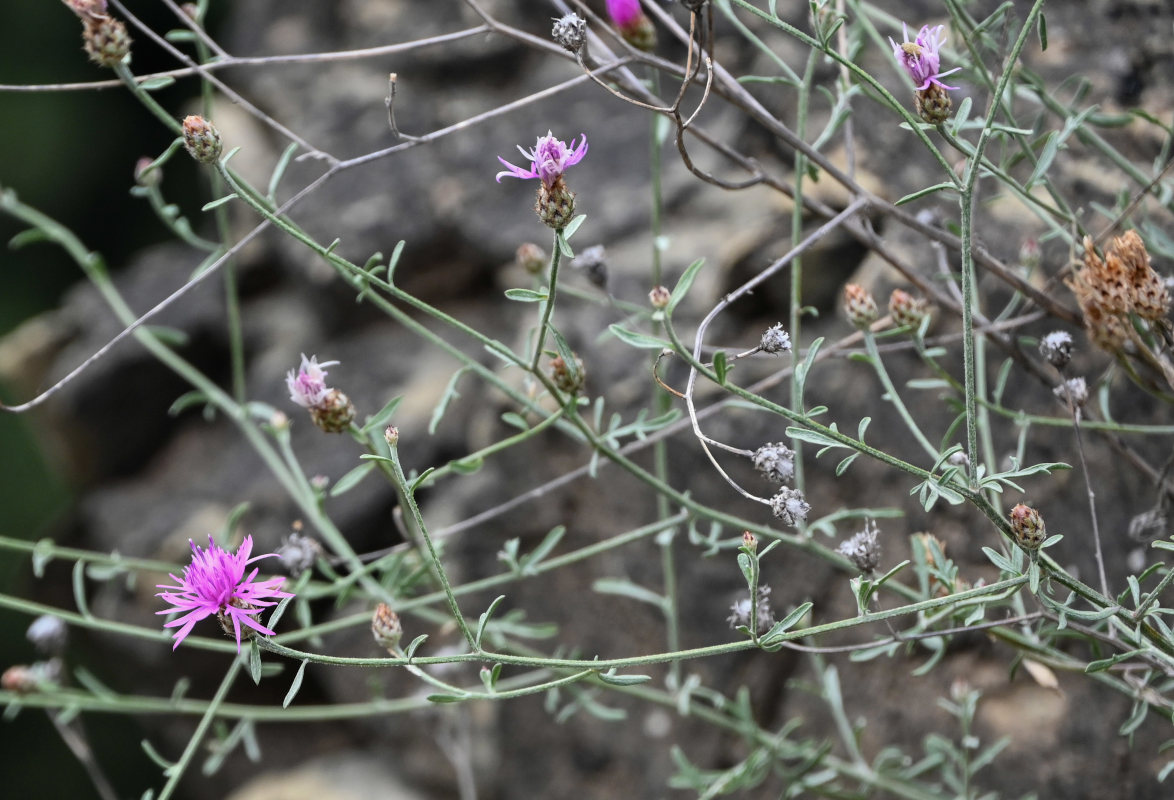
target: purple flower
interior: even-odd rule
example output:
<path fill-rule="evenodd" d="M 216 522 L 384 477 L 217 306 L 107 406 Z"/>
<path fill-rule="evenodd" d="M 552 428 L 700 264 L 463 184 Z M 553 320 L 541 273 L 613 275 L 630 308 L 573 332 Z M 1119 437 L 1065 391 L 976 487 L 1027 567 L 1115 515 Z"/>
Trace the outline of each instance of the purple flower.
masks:
<path fill-rule="evenodd" d="M 193 554 L 191 564 L 185 568 L 183 578 L 169 575 L 178 585 L 156 585 L 160 589 L 171 590 L 156 594 L 175 607 L 155 613 L 163 615 L 185 610 L 185 615 L 164 624 L 165 628 L 181 626 L 174 636 L 173 651 L 191 631 L 197 622 L 209 616 L 217 615 L 227 633 L 230 619 L 240 652 L 241 624 L 266 635 L 274 635 L 274 631 L 267 629 L 253 618 L 262 608 L 276 604 L 271 598 L 289 598 L 295 595 L 278 589 L 285 578 L 278 577 L 259 581 L 255 580 L 259 570 L 255 568 L 245 577 L 247 564 L 276 554 L 268 554 L 249 558 L 254 541 L 247 535 L 234 555 L 217 546 L 209 535 L 209 548 L 204 550 L 191 543 Z"/>
<path fill-rule="evenodd" d="M 955 68 L 946 72 L 940 72 L 940 49 L 946 38 L 942 34 L 944 25 L 934 27 L 922 26 L 914 42 L 908 41 L 908 26 L 903 25 L 904 43 L 898 44 L 889 38 L 895 57 L 900 65 L 904 67 L 916 85 L 917 91 L 922 91 L 935 84 L 945 89 L 953 90 L 959 88 L 948 86 L 941 82 L 940 78 L 960 70 L 962 68 Z"/>
<path fill-rule="evenodd" d="M 527 171 L 506 161 L 499 156 L 499 161 L 508 168 L 496 174 L 496 179 L 499 183 L 503 177 L 514 177 L 522 179 L 540 178 L 549 189 L 560 178 L 567 167 L 577 164 L 586 155 L 588 146 L 585 134 L 581 134 L 581 142 L 577 148 L 573 139 L 570 146 L 555 137 L 548 131 L 547 136 L 539 137 L 533 150 L 527 152 L 519 145 L 518 150 L 531 161 L 531 168 Z"/>
<path fill-rule="evenodd" d="M 617 27 L 623 29 L 635 23 L 644 14 L 638 0 L 607 0 L 606 5 L 608 14 Z"/>
<path fill-rule="evenodd" d="M 300 367 L 296 374 L 293 369 L 287 373 L 286 382 L 290 395 L 290 400 L 306 409 L 320 408 L 331 390 L 326 385 L 324 379 L 327 373 L 323 367 L 339 364 L 339 361 L 330 361 L 319 364 L 314 355 L 308 359 L 302 354 Z"/>

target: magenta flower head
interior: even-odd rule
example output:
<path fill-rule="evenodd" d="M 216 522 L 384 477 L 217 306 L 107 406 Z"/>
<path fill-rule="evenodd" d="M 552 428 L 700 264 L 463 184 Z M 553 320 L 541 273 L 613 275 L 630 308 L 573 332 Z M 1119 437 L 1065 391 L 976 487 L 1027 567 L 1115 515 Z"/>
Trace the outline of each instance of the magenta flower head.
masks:
<path fill-rule="evenodd" d="M 548 190 L 561 177 L 566 168 L 579 163 L 587 153 L 588 146 L 585 134 L 581 134 L 579 147 L 576 147 L 573 139 L 570 146 L 554 137 L 549 130 L 546 136 L 538 137 L 535 147 L 530 151 L 526 151 L 519 145 L 518 150 L 531 161 L 531 170 L 525 170 L 508 162 L 499 155 L 498 160 L 508 169 L 497 173 L 496 178 L 498 182 L 504 177 L 514 177 L 522 179 L 541 179 Z"/>
<path fill-rule="evenodd" d="M 291 401 L 309 410 L 315 425 L 326 432 L 339 433 L 348 429 L 355 416 L 355 409 L 348 397 L 339 390 L 327 386 L 325 382 L 326 371 L 324 367 L 338 365 L 338 361 L 317 362 L 316 355 L 308 358 L 303 353 L 298 371 L 289 370 L 285 380 Z"/>
<path fill-rule="evenodd" d="M 948 90 L 954 90 L 959 87 L 951 87 L 941 82 L 940 78 L 961 70 L 957 68 L 944 72 L 940 72 L 940 49 L 945 40 L 942 24 L 936 27 L 922 26 L 914 42 L 909 42 L 907 26 L 903 25 L 904 43 L 898 44 L 889 38 L 895 57 L 900 65 L 906 70 L 916 85 L 916 90 L 923 91 L 927 89 L 933 84 Z"/>
<path fill-rule="evenodd" d="M 179 611 L 188 613 L 165 624 L 165 628 L 180 627 L 174 636 L 173 651 L 199 621 L 215 614 L 227 634 L 231 628 L 235 636 L 239 653 L 241 642 L 241 625 L 267 635 L 274 635 L 274 631 L 263 626 L 254 618 L 262 608 L 275 605 L 275 598 L 289 598 L 295 595 L 278 589 L 285 578 L 278 577 L 259 581 L 255 580 L 259 570 L 255 568 L 245 576 L 246 567 L 255 561 L 276 555 L 271 553 L 250 558 L 253 542 L 251 536 L 246 536 L 235 554 L 222 550 L 209 535 L 209 545 L 206 551 L 192 543 L 192 563 L 184 569 L 183 578 L 170 574 L 177 585 L 156 585 L 166 591 L 156 594 L 174 607 L 155 613 L 168 614 Z"/>
<path fill-rule="evenodd" d="M 535 211 L 544 224 L 555 230 L 562 230 L 570 221 L 574 212 L 575 193 L 570 191 L 562 176 L 567 168 L 580 162 L 587 153 L 588 145 L 585 134 L 581 134 L 579 145 L 575 147 L 575 139 L 568 145 L 548 131 L 546 136 L 538 138 L 535 147 L 529 152 L 518 146 L 519 151 L 532 162 L 529 171 L 514 165 L 499 156 L 498 160 L 508 169 L 497 173 L 496 179 L 499 183 L 503 177 L 514 177 L 522 179 L 539 179 L 541 183 L 538 189 Z"/>
<path fill-rule="evenodd" d="M 649 51 L 654 49 L 656 42 L 656 30 L 652 23 L 643 12 L 639 0 L 607 0 L 606 5 L 608 15 L 626 42 L 640 50 Z"/>

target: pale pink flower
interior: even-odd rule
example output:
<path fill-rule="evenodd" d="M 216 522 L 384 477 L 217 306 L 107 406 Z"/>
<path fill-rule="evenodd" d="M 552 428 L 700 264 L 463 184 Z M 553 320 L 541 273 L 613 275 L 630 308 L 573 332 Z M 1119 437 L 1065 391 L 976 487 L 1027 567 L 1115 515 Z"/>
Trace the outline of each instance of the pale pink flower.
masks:
<path fill-rule="evenodd" d="M 263 626 L 254 618 L 263 608 L 276 605 L 275 599 L 294 597 L 291 593 L 279 590 L 284 578 L 277 577 L 259 581 L 255 580 L 259 570 L 255 567 L 246 577 L 245 570 L 252 562 L 276 555 L 272 553 L 249 558 L 254 541 L 247 535 L 234 555 L 220 548 L 209 535 L 209 547 L 205 550 L 191 542 L 192 562 L 185 570 L 182 578 L 170 575 L 177 585 L 156 585 L 166 591 L 156 594 L 174 607 L 155 613 L 166 614 L 182 611 L 184 615 L 164 624 L 165 628 L 180 627 L 174 636 L 173 651 L 200 620 L 216 614 L 227 632 L 230 620 L 239 652 L 241 643 L 241 624 L 268 636 L 275 632 Z"/>
<path fill-rule="evenodd" d="M 547 136 L 539 137 L 535 146 L 530 152 L 518 146 L 519 151 L 531 161 L 531 169 L 527 170 L 509 163 L 499 156 L 499 161 L 508 168 L 496 174 L 496 179 L 499 183 L 503 177 L 514 177 L 522 179 L 541 179 L 548 188 L 553 186 L 556 180 L 561 177 L 566 168 L 579 163 L 586 154 L 588 147 L 585 134 L 581 134 L 580 143 L 576 148 L 574 139 L 569 146 L 564 142 L 556 138 L 548 131 Z"/>
<path fill-rule="evenodd" d="M 935 84 L 945 89 L 954 90 L 958 88 L 949 86 L 941 82 L 940 78 L 958 71 L 960 67 L 940 73 L 940 49 L 946 38 L 942 33 L 944 25 L 934 27 L 922 26 L 914 42 L 909 41 L 907 25 L 903 25 L 904 42 L 899 44 L 889 38 L 896 59 L 911 77 L 918 91 L 922 91 Z"/>
<path fill-rule="evenodd" d="M 327 373 L 324 367 L 338 365 L 339 361 L 329 361 L 319 364 L 314 356 L 308 358 L 302 353 L 300 367 L 297 371 L 291 370 L 287 373 L 286 382 L 292 401 L 302 407 L 309 409 L 321 407 L 331 390 L 326 385 L 324 380 Z"/>

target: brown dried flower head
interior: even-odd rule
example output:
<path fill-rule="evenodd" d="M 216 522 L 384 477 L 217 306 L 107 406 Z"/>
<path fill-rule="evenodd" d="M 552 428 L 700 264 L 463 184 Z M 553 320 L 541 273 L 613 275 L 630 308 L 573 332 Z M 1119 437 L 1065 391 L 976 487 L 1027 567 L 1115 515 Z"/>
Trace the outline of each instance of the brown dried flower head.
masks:
<path fill-rule="evenodd" d="M 1121 352 L 1128 338 L 1128 315 L 1132 314 L 1149 321 L 1165 320 L 1170 308 L 1170 297 L 1162 279 L 1152 268 L 1149 255 L 1140 236 L 1132 230 L 1112 240 L 1103 258 L 1097 253 L 1091 237 L 1085 237 L 1083 267 L 1066 283 L 1076 296 L 1082 312 L 1087 333 L 1091 341 L 1099 347 L 1111 352 Z"/>

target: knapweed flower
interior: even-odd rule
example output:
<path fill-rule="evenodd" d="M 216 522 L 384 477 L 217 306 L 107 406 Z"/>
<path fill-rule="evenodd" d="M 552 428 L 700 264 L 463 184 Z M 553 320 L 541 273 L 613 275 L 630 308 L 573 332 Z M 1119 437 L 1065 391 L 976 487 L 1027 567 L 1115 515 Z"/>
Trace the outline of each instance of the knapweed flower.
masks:
<path fill-rule="evenodd" d="M 326 371 L 324 367 L 336 365 L 338 361 L 317 362 L 316 355 L 308 358 L 303 353 L 298 371 L 291 370 L 287 373 L 286 384 L 292 401 L 310 411 L 314 424 L 325 432 L 338 433 L 347 430 L 355 415 L 355 409 L 348 397 L 339 390 L 328 387 L 325 382 Z"/>
<path fill-rule="evenodd" d="M 895 58 L 910 76 L 915 84 L 915 106 L 922 119 L 932 124 L 939 124 L 949 117 L 951 101 L 946 91 L 959 88 L 946 85 L 940 79 L 961 69 L 957 68 L 942 72 L 940 66 L 940 49 L 946 38 L 942 33 L 944 26 L 923 26 L 914 41 L 909 41 L 907 26 L 903 25 L 904 41 L 899 44 L 890 39 Z"/>
<path fill-rule="evenodd" d="M 263 626 L 254 618 L 262 608 L 275 605 L 276 599 L 294 597 L 291 593 L 279 590 L 284 578 L 278 577 L 259 581 L 255 580 L 259 570 L 255 568 L 246 575 L 246 567 L 254 561 L 277 555 L 272 553 L 250 558 L 253 542 L 251 536 L 246 536 L 234 555 L 220 548 L 209 535 L 209 547 L 205 550 L 192 543 L 192 562 L 185 570 L 182 578 L 170 575 L 177 585 L 159 585 L 155 587 L 167 590 L 156 595 L 174 607 L 156 613 L 169 614 L 179 610 L 187 614 L 164 624 L 165 628 L 180 627 L 174 636 L 173 651 L 199 621 L 209 616 L 216 615 L 226 633 L 231 629 L 235 636 L 239 653 L 241 642 L 241 625 L 269 636 L 275 632 Z"/>
<path fill-rule="evenodd" d="M 639 0 L 607 0 L 606 5 L 609 16 L 626 42 L 638 49 L 650 51 L 656 46 L 656 32 L 654 27 L 643 11 Z"/>
<path fill-rule="evenodd" d="M 514 165 L 499 156 L 498 160 L 508 169 L 497 173 L 496 179 L 499 183 L 503 177 L 541 180 L 535 210 L 542 222 L 555 230 L 561 230 L 569 223 L 573 215 L 575 194 L 568 189 L 562 175 L 567 168 L 580 162 L 587 153 L 588 145 L 585 134 L 581 134 L 580 141 L 577 147 L 574 140 L 568 145 L 548 131 L 548 135 L 538 138 L 535 147 L 528 152 L 518 145 L 519 151 L 531 162 L 529 170 Z"/>

